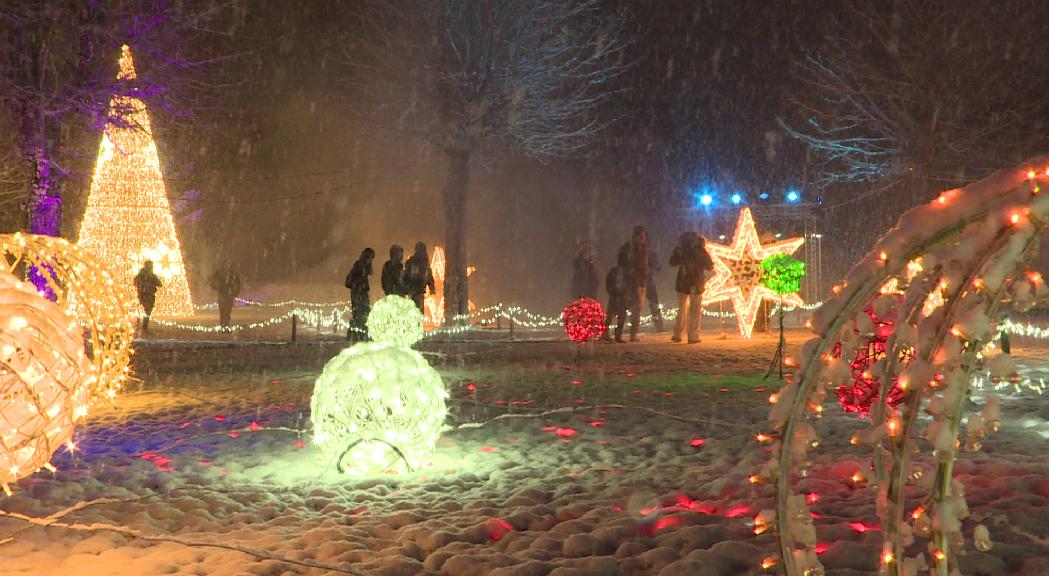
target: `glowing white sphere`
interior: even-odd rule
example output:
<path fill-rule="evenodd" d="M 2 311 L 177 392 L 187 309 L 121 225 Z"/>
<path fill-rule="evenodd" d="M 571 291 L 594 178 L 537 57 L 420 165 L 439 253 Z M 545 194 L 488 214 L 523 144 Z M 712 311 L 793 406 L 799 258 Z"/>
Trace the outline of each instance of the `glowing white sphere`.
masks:
<path fill-rule="evenodd" d="M 411 346 L 423 337 L 423 315 L 412 300 L 402 296 L 388 295 L 377 301 L 374 305 L 368 317 L 367 327 L 370 338 L 376 342 L 382 342 L 395 344 L 403 346 Z"/>
<path fill-rule="evenodd" d="M 75 421 L 86 416 L 90 390 L 85 378 L 90 369 L 79 324 L 57 305 L 38 294 L 32 286 L 21 282 L 9 272 L 0 271 L 0 483 L 6 492 L 9 484 L 48 466 L 54 451 L 72 439 Z"/>
<path fill-rule="evenodd" d="M 446 416 L 445 400 L 447 393 L 439 375 L 419 353 L 407 348 L 387 343 L 360 343 L 344 350 L 328 363 L 316 381 L 311 403 L 314 439 L 329 463 L 347 474 L 362 476 L 391 471 L 412 471 L 427 463 L 434 449 Z"/>

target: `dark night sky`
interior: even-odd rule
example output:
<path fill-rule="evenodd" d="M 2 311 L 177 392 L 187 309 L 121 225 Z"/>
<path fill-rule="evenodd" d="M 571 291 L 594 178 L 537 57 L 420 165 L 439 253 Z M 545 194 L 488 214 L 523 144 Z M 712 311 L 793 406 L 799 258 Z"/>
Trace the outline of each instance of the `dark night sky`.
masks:
<path fill-rule="evenodd" d="M 646 223 L 663 258 L 684 226 L 699 226 L 696 213 L 686 210 L 693 192 L 705 184 L 755 197 L 763 191 L 775 197 L 796 186 L 808 201 L 821 194 L 829 205 L 863 193 L 865 186 L 819 191 L 804 186 L 812 166 L 804 145 L 787 137 L 777 119 L 796 120 L 789 98 L 800 89 L 794 62 L 823 43 L 840 3 L 822 0 L 742 1 L 686 0 L 614 0 L 627 16 L 629 70 L 617 80 L 618 97 L 601 111 L 616 122 L 580 157 L 539 162 L 509 152 L 475 165 L 470 213 L 470 258 L 480 269 L 470 285 L 476 302 L 505 301 L 552 313 L 566 297 L 570 261 L 579 242 L 594 234 L 603 275 L 634 223 Z M 173 200 L 196 194 L 189 202 L 175 202 L 191 275 L 201 279 L 225 256 L 240 261 L 250 287 L 288 279 L 328 283 L 338 290 L 343 276 L 362 248 L 372 246 L 382 258 L 391 243 L 442 242 L 441 196 L 445 168 L 439 156 L 380 122 L 353 94 L 344 47 L 358 40 L 351 22 L 356 3 L 321 0 L 294 4 L 276 0 L 251 0 L 224 33 L 192 48 L 203 57 L 218 59 L 210 73 L 214 86 L 207 107 L 175 123 L 159 115 L 154 124 Z M 819 226 L 851 232 L 828 241 L 829 275 L 842 274 L 897 214 L 885 209 L 867 227 L 852 224 L 874 200 L 825 217 Z M 75 237 L 89 177 L 90 162 L 84 161 L 68 187 L 64 233 Z M 794 232 L 789 221 L 759 222 L 772 230 Z M 151 54 L 139 55 L 140 71 L 149 74 Z M 662 289 L 670 295 L 670 270 L 662 274 Z M 201 219 L 186 216 L 202 209 Z"/>

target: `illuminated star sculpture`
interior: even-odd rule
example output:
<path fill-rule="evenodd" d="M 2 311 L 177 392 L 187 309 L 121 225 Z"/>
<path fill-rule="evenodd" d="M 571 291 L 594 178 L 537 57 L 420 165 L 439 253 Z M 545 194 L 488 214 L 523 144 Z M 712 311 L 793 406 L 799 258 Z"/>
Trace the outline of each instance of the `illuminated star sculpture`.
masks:
<path fill-rule="evenodd" d="M 113 97 L 109 105 L 113 115 L 123 114 L 124 123 L 107 126 L 103 134 L 85 211 L 77 243 L 111 268 L 115 275 L 114 282 L 133 302 L 135 294 L 133 278 L 145 260 L 152 260 L 163 285 L 157 293 L 154 316 L 187 317 L 193 314 L 191 295 L 149 118 L 145 104 L 141 99 L 122 94 Z M 121 52 L 118 79 L 133 80 L 137 77 L 129 47 L 124 45 Z"/>
<path fill-rule="evenodd" d="M 446 261 L 445 252 L 442 246 L 435 245 L 431 261 L 431 272 L 434 278 L 435 292 L 424 297 L 424 320 L 425 328 L 429 330 L 443 325 L 445 317 L 444 312 L 444 282 L 446 275 Z M 467 279 L 471 276 L 476 269 L 474 266 L 467 266 Z M 474 303 L 468 299 L 468 309 L 471 313 L 475 308 Z"/>
<path fill-rule="evenodd" d="M 803 304 L 801 297 L 796 293 L 781 296 L 761 284 L 762 270 L 761 262 L 774 254 L 793 254 L 804 242 L 804 238 L 793 238 L 762 246 L 749 208 L 742 208 L 731 245 L 708 243 L 707 248 L 714 263 L 714 273 L 704 290 L 703 305 L 727 299 L 731 300 L 736 314 L 741 335 L 748 340 L 751 336 L 758 310 L 763 300 L 782 301 L 783 305 L 798 306 Z"/>

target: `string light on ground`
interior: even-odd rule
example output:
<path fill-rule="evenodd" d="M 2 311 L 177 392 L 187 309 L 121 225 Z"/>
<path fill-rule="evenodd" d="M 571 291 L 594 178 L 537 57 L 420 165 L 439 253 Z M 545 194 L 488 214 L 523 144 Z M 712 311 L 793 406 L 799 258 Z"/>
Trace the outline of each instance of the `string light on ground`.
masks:
<path fill-rule="evenodd" d="M 10 272 L 22 269 L 38 269 L 37 288 L 52 299 L 79 323 L 90 352 L 91 373 L 86 380 L 92 402 L 113 399 L 128 380 L 135 326 L 131 311 L 135 305 L 126 293 L 115 285 L 113 272 L 84 249 L 61 238 L 17 233 L 10 235 L 0 235 L 0 252 Z"/>
<path fill-rule="evenodd" d="M 424 336 L 423 316 L 413 301 L 405 297 L 396 295 L 388 295 L 377 301 L 374 305 L 367 319 L 368 334 L 375 342 L 383 342 L 410 347 Z"/>
<path fill-rule="evenodd" d="M 439 375 L 420 354 L 410 349 L 386 343 L 360 343 L 344 350 L 328 362 L 315 384 L 311 405 L 315 442 L 320 448 L 327 462 L 346 474 L 363 476 L 392 471 L 413 471 L 428 461 L 434 449 L 446 416 L 445 400 L 447 393 Z"/>
<path fill-rule="evenodd" d="M 126 119 L 126 124 L 107 127 L 103 134 L 85 212 L 80 229 L 78 243 L 113 268 L 115 286 L 134 297 L 133 277 L 142 261 L 149 258 L 159 258 L 159 269 L 168 278 L 158 292 L 154 314 L 163 317 L 187 317 L 192 315 L 193 307 L 179 242 L 172 216 L 148 113 L 144 101 L 133 96 L 117 95 L 110 101 L 110 110 Z M 136 74 L 130 50 L 126 45 L 121 48 L 118 79 L 134 82 Z"/>
<path fill-rule="evenodd" d="M 75 422 L 87 415 L 89 396 L 87 380 L 91 375 L 78 323 L 58 305 L 44 298 L 32 287 L 5 271 L 0 271 L 0 485 L 7 494 L 11 493 L 10 484 L 43 468 L 55 469 L 49 464 L 52 454 L 61 446 L 71 442 Z"/>

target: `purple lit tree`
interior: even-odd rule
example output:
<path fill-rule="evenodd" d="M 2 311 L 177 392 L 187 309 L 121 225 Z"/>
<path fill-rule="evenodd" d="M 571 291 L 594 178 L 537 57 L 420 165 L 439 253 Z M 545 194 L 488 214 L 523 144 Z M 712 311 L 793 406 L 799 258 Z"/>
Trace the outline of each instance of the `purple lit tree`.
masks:
<path fill-rule="evenodd" d="M 373 0 L 353 14 L 360 20 L 344 48 L 356 73 L 360 98 L 372 101 L 380 114 L 403 132 L 444 155 L 447 167 L 444 195 L 446 243 L 445 318 L 449 320 L 468 312 L 466 233 L 471 167 L 503 145 L 534 157 L 565 156 L 582 150 L 607 123 L 597 110 L 614 92 L 611 82 L 623 69 L 624 34 L 621 16 L 600 0 Z"/>
<path fill-rule="evenodd" d="M 27 212 L 25 226 L 31 233 L 57 236 L 60 232 L 64 192 L 69 186 L 68 179 L 97 144 L 97 133 L 110 125 L 126 125 L 127 120 L 120 110 L 110 113 L 109 100 L 115 94 L 132 94 L 147 102 L 154 113 L 184 115 L 191 107 L 186 94 L 200 94 L 202 63 L 191 58 L 193 43 L 216 23 L 230 18 L 232 12 L 225 2 L 146 0 L 130 0 L 107 2 L 68 0 L 9 0 L 0 10 L 0 30 L 5 40 L 0 46 L 0 126 L 9 124 L 18 136 L 0 143 L 3 172 L 9 185 L 0 196 L 0 206 L 20 199 Z M 116 79 L 116 64 L 121 44 L 133 44 L 145 63 L 141 77 L 133 82 Z"/>

